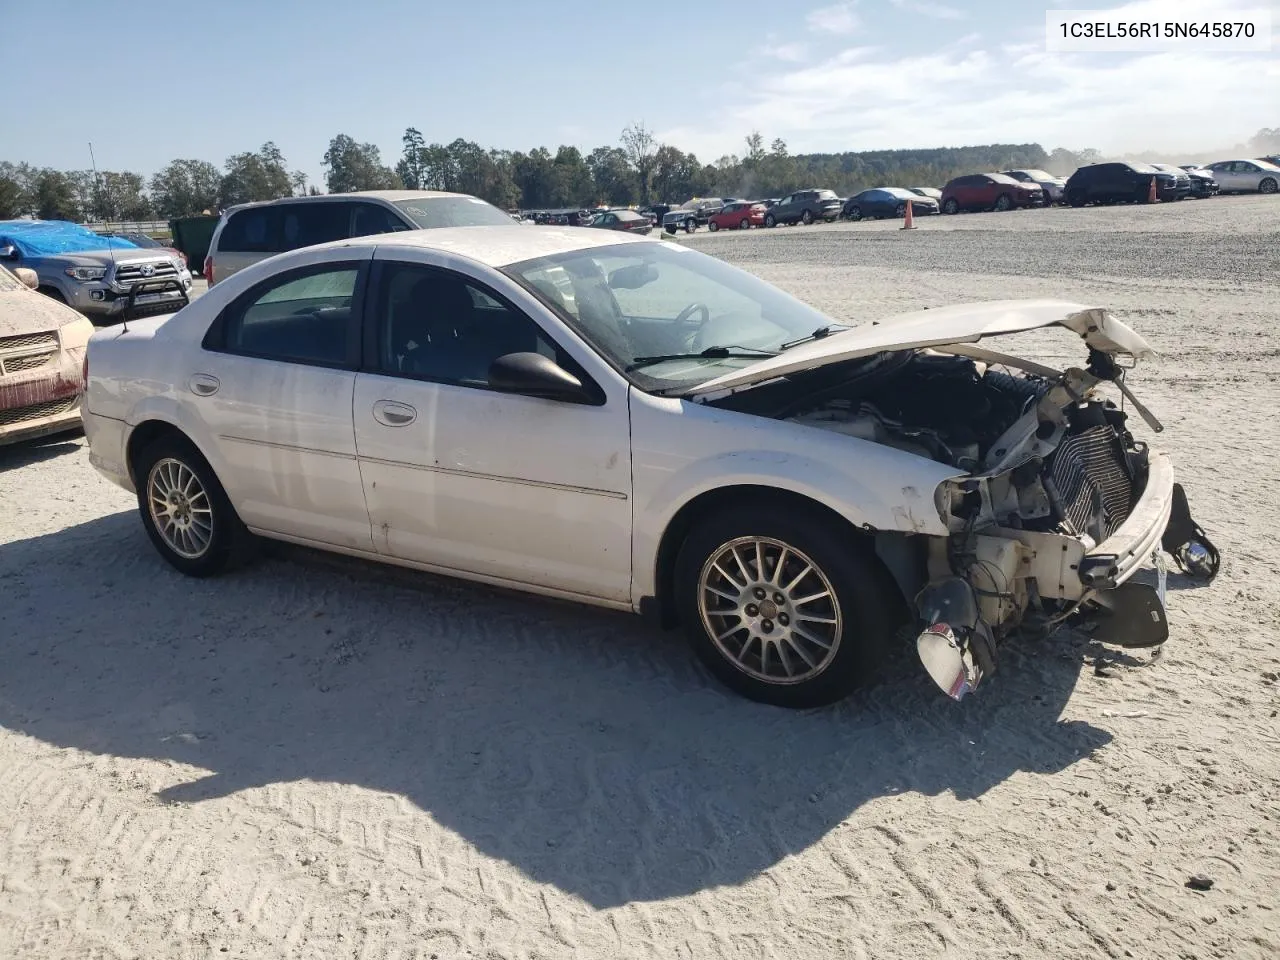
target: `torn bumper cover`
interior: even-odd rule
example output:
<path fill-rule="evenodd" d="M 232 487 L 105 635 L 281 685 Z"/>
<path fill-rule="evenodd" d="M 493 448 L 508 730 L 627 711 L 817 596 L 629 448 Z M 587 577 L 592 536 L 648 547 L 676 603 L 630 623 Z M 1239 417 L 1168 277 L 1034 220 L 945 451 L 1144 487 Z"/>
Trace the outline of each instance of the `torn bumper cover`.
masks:
<path fill-rule="evenodd" d="M 1219 552 L 1191 516 L 1185 490 L 1175 482 L 1173 468 L 1167 454 L 1144 449 L 1145 485 L 1127 518 L 1096 546 L 1085 536 L 998 527 L 967 538 L 969 561 L 960 564 L 953 575 L 936 577 L 915 598 L 921 628 L 916 649 L 927 671 L 943 691 L 958 701 L 995 670 L 997 641 L 1023 621 L 1023 612 L 1050 626 L 1072 619 L 1092 627 L 1092 636 L 1101 642 L 1132 648 L 1159 646 L 1169 637 L 1164 607 L 1162 550 L 1169 555 L 1185 574 L 1206 583 L 1216 578 L 1220 564 Z M 1130 580 L 1148 560 L 1159 560 L 1160 588 Z"/>

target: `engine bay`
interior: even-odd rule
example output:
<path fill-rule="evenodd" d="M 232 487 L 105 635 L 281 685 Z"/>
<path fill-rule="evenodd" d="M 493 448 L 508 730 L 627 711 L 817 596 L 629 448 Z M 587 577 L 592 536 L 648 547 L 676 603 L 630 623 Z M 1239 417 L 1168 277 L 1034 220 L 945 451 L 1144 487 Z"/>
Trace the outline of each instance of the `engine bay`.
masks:
<path fill-rule="evenodd" d="M 823 375 L 793 378 L 721 399 L 716 404 L 836 432 L 890 446 L 971 472 L 979 471 L 999 438 L 1042 397 L 1052 384 L 1043 378 L 1006 373 L 981 366 L 969 358 L 911 350 L 888 353 L 812 373 Z"/>

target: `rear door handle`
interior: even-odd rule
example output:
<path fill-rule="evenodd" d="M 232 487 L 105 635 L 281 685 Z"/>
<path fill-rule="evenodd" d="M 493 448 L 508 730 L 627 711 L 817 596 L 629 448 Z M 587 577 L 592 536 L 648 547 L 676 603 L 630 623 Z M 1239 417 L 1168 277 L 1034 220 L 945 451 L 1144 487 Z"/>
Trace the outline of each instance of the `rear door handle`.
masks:
<path fill-rule="evenodd" d="M 217 392 L 220 387 L 220 382 L 215 376 L 204 374 L 195 374 L 190 379 L 188 383 L 189 389 L 195 394 L 199 396 L 211 396 Z"/>
<path fill-rule="evenodd" d="M 388 400 L 379 400 L 373 404 L 373 417 L 381 424 L 392 427 L 399 427 L 406 426 L 414 422 L 417 416 L 417 410 L 410 405 Z"/>

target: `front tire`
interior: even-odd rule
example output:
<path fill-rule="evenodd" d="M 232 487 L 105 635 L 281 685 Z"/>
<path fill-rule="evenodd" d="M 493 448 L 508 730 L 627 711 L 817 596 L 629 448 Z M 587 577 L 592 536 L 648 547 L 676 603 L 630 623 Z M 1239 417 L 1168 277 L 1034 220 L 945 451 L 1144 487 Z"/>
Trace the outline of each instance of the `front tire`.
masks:
<path fill-rule="evenodd" d="M 849 532 L 834 528 L 829 519 L 805 510 L 778 511 L 776 503 L 743 503 L 711 515 L 691 531 L 676 560 L 675 581 L 677 607 L 695 653 L 719 680 L 740 694 L 755 701 L 793 708 L 810 708 L 834 702 L 875 677 L 890 648 L 895 621 L 896 588 L 884 570 Z"/>
<path fill-rule="evenodd" d="M 1084 206 L 1086 201 L 1086 196 L 1085 191 L 1079 188 L 1075 188 L 1066 193 L 1066 201 L 1072 208 L 1080 208 Z"/>
<path fill-rule="evenodd" d="M 856 206 L 851 207 L 847 215 L 848 219 L 856 222 L 861 220 L 863 215 L 860 206 L 854 205 Z"/>
<path fill-rule="evenodd" d="M 812 224 L 814 219 L 812 213 L 806 208 L 802 213 L 800 218 L 802 223 L 807 226 Z"/>
<path fill-rule="evenodd" d="M 1013 204 L 1010 195 L 1002 192 L 995 202 L 994 209 L 998 212 L 1004 212 L 1010 210 Z"/>
<path fill-rule="evenodd" d="M 144 527 L 153 544 L 164 559 L 182 573 L 196 578 L 212 576 L 238 565 L 251 553 L 253 539 L 236 513 L 211 467 L 195 446 L 183 437 L 171 435 L 161 437 L 144 448 L 135 459 L 135 475 L 139 507 Z"/>
<path fill-rule="evenodd" d="M 1266 177 L 1259 184 L 1259 192 L 1263 194 L 1272 194 L 1276 193 L 1279 186 L 1276 179 L 1271 177 Z"/>
<path fill-rule="evenodd" d="M 692 234 L 696 228 L 696 221 L 692 219 L 689 219 L 684 222 L 684 229 L 687 234 Z"/>
<path fill-rule="evenodd" d="M 716 221 L 713 220 L 708 222 L 708 228 L 709 232 L 716 232 L 718 229 L 718 225 Z"/>
<path fill-rule="evenodd" d="M 950 215 L 958 214 L 959 208 L 958 201 L 953 197 L 947 199 L 944 203 L 942 209 L 943 213 Z"/>

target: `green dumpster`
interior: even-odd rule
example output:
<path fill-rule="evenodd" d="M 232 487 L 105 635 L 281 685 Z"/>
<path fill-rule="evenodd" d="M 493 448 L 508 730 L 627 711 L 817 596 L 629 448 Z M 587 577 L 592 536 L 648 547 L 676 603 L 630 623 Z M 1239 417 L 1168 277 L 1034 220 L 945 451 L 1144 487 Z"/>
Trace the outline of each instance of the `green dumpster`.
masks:
<path fill-rule="evenodd" d="M 202 215 L 175 219 L 168 221 L 174 245 L 185 257 L 192 273 L 197 275 L 203 272 L 204 261 L 209 249 L 213 233 L 221 217 L 214 215 Z"/>

